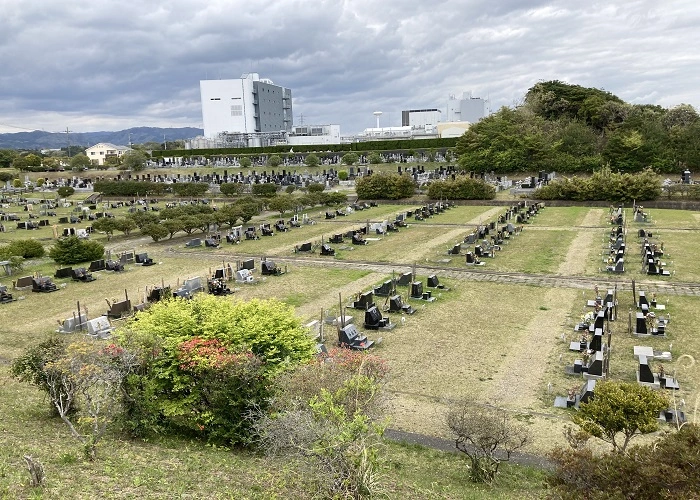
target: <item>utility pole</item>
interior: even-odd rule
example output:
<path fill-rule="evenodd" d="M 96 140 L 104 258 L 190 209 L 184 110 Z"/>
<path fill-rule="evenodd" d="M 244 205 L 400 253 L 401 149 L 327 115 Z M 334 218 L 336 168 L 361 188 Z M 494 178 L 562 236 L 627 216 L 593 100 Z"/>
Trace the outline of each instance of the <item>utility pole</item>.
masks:
<path fill-rule="evenodd" d="M 69 133 L 73 132 L 69 130 L 67 126 L 66 128 L 67 140 L 67 155 L 69 159 L 70 157 L 70 138 Z"/>
<path fill-rule="evenodd" d="M 165 136 L 165 134 L 163 135 L 164 139 L 164 150 L 167 150 L 167 144 Z"/>

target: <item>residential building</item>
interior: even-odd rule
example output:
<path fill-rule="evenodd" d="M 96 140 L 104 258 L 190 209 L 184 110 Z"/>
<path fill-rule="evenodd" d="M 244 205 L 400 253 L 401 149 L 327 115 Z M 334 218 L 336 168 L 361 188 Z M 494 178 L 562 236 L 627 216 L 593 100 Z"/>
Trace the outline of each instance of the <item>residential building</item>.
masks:
<path fill-rule="evenodd" d="M 86 149 L 85 153 L 92 163 L 101 166 L 105 164 L 105 159 L 111 157 L 120 157 L 125 153 L 131 151 L 132 149 L 126 146 L 119 146 L 109 143 L 99 143 Z"/>

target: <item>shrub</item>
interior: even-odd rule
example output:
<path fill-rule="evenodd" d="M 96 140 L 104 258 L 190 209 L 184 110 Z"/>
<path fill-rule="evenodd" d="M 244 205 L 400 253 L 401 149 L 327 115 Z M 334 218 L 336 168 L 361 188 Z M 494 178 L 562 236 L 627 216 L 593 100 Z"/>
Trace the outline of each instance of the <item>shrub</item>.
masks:
<path fill-rule="evenodd" d="M 351 152 L 344 154 L 341 159 L 342 163 L 346 165 L 352 165 L 357 162 L 359 159 L 358 154 Z"/>
<path fill-rule="evenodd" d="M 465 176 L 461 176 L 453 180 L 435 181 L 430 184 L 428 188 L 428 196 L 432 199 L 494 199 L 496 195 L 496 191 L 494 187 L 479 179 L 474 179 Z"/>
<path fill-rule="evenodd" d="M 278 187 L 275 183 L 262 183 L 260 184 L 252 184 L 251 189 L 252 194 L 256 196 L 267 197 L 271 197 L 275 195 L 277 191 Z"/>
<path fill-rule="evenodd" d="M 375 173 L 371 175 L 362 177 L 356 180 L 356 191 L 359 199 L 400 199 L 410 197 L 414 195 L 416 187 L 415 183 L 411 177 L 403 175 Z"/>
<path fill-rule="evenodd" d="M 319 165 L 320 161 L 317 155 L 313 153 L 309 153 L 305 158 L 304 161 L 305 165 L 309 167 L 315 167 Z"/>
<path fill-rule="evenodd" d="M 349 175 L 348 171 L 343 170 L 338 172 L 338 176 L 339 180 L 344 181 L 348 180 L 349 176 Z"/>
<path fill-rule="evenodd" d="M 587 446 L 576 449 L 558 448 L 549 456 L 556 468 L 546 480 L 557 498 L 622 499 L 630 498 L 641 499 L 686 499 L 697 498 L 697 493 L 700 489 L 700 475 L 696 473 L 700 465 L 700 459 L 697 451 L 700 444 L 700 426 L 693 424 L 686 424 L 677 432 L 667 434 L 655 443 L 631 447 L 627 453 L 594 454 Z"/>
<path fill-rule="evenodd" d="M 282 160 L 280 156 L 276 155 L 271 155 L 268 159 L 267 161 L 267 165 L 271 167 L 275 167 L 279 166 L 282 162 Z"/>
<path fill-rule="evenodd" d="M 67 186 L 63 186 L 58 188 L 57 192 L 59 197 L 63 198 L 67 198 L 75 193 L 75 189 L 73 187 Z"/>
<path fill-rule="evenodd" d="M 367 159 L 369 163 L 374 165 L 379 164 L 383 162 L 382 156 L 377 152 L 373 152 L 368 155 Z"/>
<path fill-rule="evenodd" d="M 67 265 L 93 261 L 103 258 L 104 252 L 104 246 L 97 242 L 85 240 L 82 240 L 75 236 L 71 236 L 57 240 L 49 252 L 49 256 L 57 263 L 63 265 Z"/>
<path fill-rule="evenodd" d="M 251 167 L 252 163 L 251 159 L 249 157 L 245 156 L 239 159 L 239 165 L 244 168 L 248 168 Z"/>
<path fill-rule="evenodd" d="M 310 193 L 320 193 L 324 191 L 325 187 L 323 184 L 319 183 L 310 183 L 307 187 L 307 191 Z"/>
<path fill-rule="evenodd" d="M 653 170 L 647 169 L 638 173 L 614 173 L 607 167 L 596 171 L 588 178 L 573 177 L 553 180 L 548 185 L 538 189 L 533 194 L 534 199 L 551 200 L 559 199 L 581 201 L 599 201 L 624 202 L 653 200 L 661 196 L 662 191 L 660 180 Z"/>
<path fill-rule="evenodd" d="M 176 183 L 171 185 L 173 192 L 177 195 L 183 197 L 200 197 L 206 193 L 209 187 L 206 183 L 189 182 L 187 183 Z"/>
<path fill-rule="evenodd" d="M 189 301 L 174 299 L 157 303 L 129 323 L 126 328 L 117 334 L 122 346 L 142 353 L 144 363 L 139 372 L 129 377 L 126 388 L 130 399 L 124 421 L 133 432 L 150 433 L 166 429 L 193 434 L 213 442 L 229 444 L 249 442 L 251 421 L 245 416 L 255 408 L 265 408 L 269 394 L 269 383 L 275 375 L 292 366 L 310 359 L 313 351 L 313 342 L 290 307 L 275 300 L 232 301 L 208 295 L 200 295 Z"/>
<path fill-rule="evenodd" d="M 230 197 L 239 195 L 242 191 L 243 187 L 242 183 L 229 182 L 227 183 L 221 183 L 220 188 L 221 193 L 225 195 Z"/>
<path fill-rule="evenodd" d="M 9 256 L 18 256 L 26 259 L 33 258 L 39 258 L 45 256 L 45 250 L 43 245 L 39 241 L 28 239 L 26 240 L 17 240 L 2 248 L 2 254 Z"/>

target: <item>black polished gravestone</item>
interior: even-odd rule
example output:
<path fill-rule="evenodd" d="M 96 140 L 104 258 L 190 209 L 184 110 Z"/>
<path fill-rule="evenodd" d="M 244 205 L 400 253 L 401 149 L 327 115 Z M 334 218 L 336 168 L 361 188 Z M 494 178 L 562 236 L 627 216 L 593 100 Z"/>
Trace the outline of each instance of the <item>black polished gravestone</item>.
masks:
<path fill-rule="evenodd" d="M 60 279 L 63 278 L 70 278 L 72 275 L 73 271 L 72 267 L 68 267 L 64 268 L 61 268 L 55 271 L 54 278 Z"/>
<path fill-rule="evenodd" d="M 360 294 L 357 299 L 353 301 L 350 305 L 351 308 L 362 310 L 366 310 L 376 305 L 373 300 L 373 291 L 368 291 Z"/>
<path fill-rule="evenodd" d="M 329 238 L 329 242 L 335 244 L 339 244 L 343 243 L 344 239 L 342 234 L 336 234 Z"/>
<path fill-rule="evenodd" d="M 448 291 L 450 289 L 439 283 L 439 280 L 437 276 L 433 274 L 433 275 L 428 276 L 427 281 L 427 287 L 430 288 L 439 289 L 444 291 Z"/>
<path fill-rule="evenodd" d="M 401 274 L 396 282 L 397 286 L 408 286 L 412 283 L 413 279 L 413 274 L 410 272 L 405 272 Z"/>
<path fill-rule="evenodd" d="M 360 233 L 353 233 L 352 238 L 352 244 L 355 245 L 367 245 L 368 241 L 364 239 L 362 234 Z"/>
<path fill-rule="evenodd" d="M 321 247 L 320 255 L 323 256 L 334 256 L 335 252 L 335 250 L 327 244 L 323 244 Z"/>
<path fill-rule="evenodd" d="M 104 259 L 100 259 L 92 262 L 91 263 L 89 267 L 89 271 L 92 272 L 101 271 L 106 269 L 106 264 Z"/>
<path fill-rule="evenodd" d="M 168 285 L 167 287 L 155 287 L 151 289 L 146 300 L 150 303 L 154 303 L 164 299 L 170 298 L 172 295 L 171 289 Z"/>
<path fill-rule="evenodd" d="M 312 244 L 311 242 L 306 242 L 298 246 L 295 247 L 295 252 L 311 252 L 313 251 Z"/>
<path fill-rule="evenodd" d="M 209 294 L 217 296 L 223 296 L 228 295 L 234 293 L 228 286 L 224 278 L 215 278 L 213 279 L 208 279 L 207 284 L 207 289 Z"/>
<path fill-rule="evenodd" d="M 261 262 L 261 274 L 267 276 L 281 276 L 285 272 L 275 264 L 274 261 L 269 260 L 265 260 Z"/>
<path fill-rule="evenodd" d="M 585 373 L 587 376 L 596 377 L 604 377 L 604 355 L 602 351 L 598 351 L 593 354 L 590 357 Z"/>
<path fill-rule="evenodd" d="M 111 260 L 107 260 L 105 264 L 105 268 L 107 271 L 111 271 L 118 272 L 124 271 L 124 264 L 118 261 Z"/>
<path fill-rule="evenodd" d="M 214 238 L 206 238 L 205 241 L 205 247 L 214 248 L 218 248 L 221 244 Z"/>
<path fill-rule="evenodd" d="M 386 280 L 380 285 L 374 288 L 373 291 L 374 295 L 380 297 L 388 297 L 395 293 L 395 286 L 393 280 Z"/>
<path fill-rule="evenodd" d="M 132 311 L 132 305 L 130 299 L 126 299 L 118 302 L 109 303 L 109 308 L 106 314 L 107 318 L 120 318 L 125 317 L 130 315 Z"/>
<path fill-rule="evenodd" d="M 390 330 L 394 328 L 395 324 L 391 322 L 389 318 L 384 318 L 379 310 L 376 306 L 372 306 L 365 311 L 364 328 L 372 330 Z"/>
<path fill-rule="evenodd" d="M 248 270 L 250 271 L 254 270 L 254 259 L 246 259 L 241 262 L 240 269 Z"/>
<path fill-rule="evenodd" d="M 356 350 L 366 350 L 372 347 L 375 342 L 360 334 L 355 325 L 351 324 L 344 327 L 339 330 L 339 338 L 338 342 L 341 347 Z"/>
<path fill-rule="evenodd" d="M 141 264 L 143 266 L 150 266 L 155 265 L 155 263 L 152 258 L 148 257 L 147 253 L 140 253 L 135 255 L 135 263 Z"/>
<path fill-rule="evenodd" d="M 72 269 L 72 277 L 71 275 L 73 281 L 88 282 L 96 281 L 95 279 L 90 272 L 89 272 L 84 267 Z"/>
<path fill-rule="evenodd" d="M 614 265 L 610 265 L 606 267 L 606 271 L 621 274 L 619 273 L 624 273 L 624 258 L 619 258 Z"/>
<path fill-rule="evenodd" d="M 42 293 L 46 293 L 53 292 L 58 290 L 57 286 L 53 283 L 51 279 L 47 277 L 32 278 L 32 292 Z"/>
<path fill-rule="evenodd" d="M 0 303 L 7 303 L 15 301 L 17 299 L 14 299 L 12 294 L 7 291 L 7 287 L 5 286 L 0 286 Z"/>
<path fill-rule="evenodd" d="M 403 303 L 402 297 L 397 294 L 389 297 L 389 307 L 388 312 L 391 313 L 413 314 L 417 311 L 409 304 Z"/>
<path fill-rule="evenodd" d="M 572 391 L 566 396 L 559 396 L 555 398 L 554 406 L 560 408 L 578 408 L 581 403 L 587 403 L 593 399 L 596 383 L 596 379 L 590 379 L 585 381 L 578 394 L 574 391 Z"/>
<path fill-rule="evenodd" d="M 423 291 L 423 286 L 422 282 L 418 281 L 414 281 L 411 285 L 411 289 L 410 298 L 417 299 L 429 302 L 435 301 L 437 299 L 434 297 L 432 297 L 432 291 Z"/>
<path fill-rule="evenodd" d="M 448 252 L 449 255 L 459 255 L 461 251 L 461 245 L 462 244 L 458 243 L 454 245 Z"/>

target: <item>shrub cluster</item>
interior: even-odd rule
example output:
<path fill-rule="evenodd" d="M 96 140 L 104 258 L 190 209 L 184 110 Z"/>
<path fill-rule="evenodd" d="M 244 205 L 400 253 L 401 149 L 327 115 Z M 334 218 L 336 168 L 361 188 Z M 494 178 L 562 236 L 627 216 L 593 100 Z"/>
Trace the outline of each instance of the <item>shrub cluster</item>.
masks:
<path fill-rule="evenodd" d="M 653 170 L 647 169 L 639 173 L 614 173 L 608 168 L 604 168 L 595 172 L 589 177 L 575 177 L 560 179 L 556 179 L 545 186 L 536 190 L 533 194 L 533 198 L 543 200 L 605 201 L 616 202 L 624 202 L 653 200 L 659 197 L 662 192 L 659 178 Z"/>
<path fill-rule="evenodd" d="M 265 407 L 271 382 L 275 375 L 287 368 L 311 358 L 314 344 L 289 306 L 274 300 L 231 301 L 208 295 L 200 295 L 189 301 L 173 299 L 155 304 L 128 324 L 127 328 L 119 334 L 120 344 L 132 351 L 139 352 L 143 362 L 139 373 L 129 376 L 125 390 L 129 394 L 125 417 L 127 427 L 139 435 L 167 430 L 200 436 L 212 442 L 228 444 L 245 443 L 251 438 L 250 421 L 245 417 L 252 409 Z"/>
<path fill-rule="evenodd" d="M 623 499 L 628 498 L 651 499 L 682 499 L 697 498 L 697 493 L 700 489 L 700 474 L 696 473 L 700 462 L 697 451 L 700 444 L 700 427 L 694 424 L 686 424 L 679 431 L 667 435 L 656 443 L 633 447 L 625 453 L 594 454 L 589 448 L 577 449 L 558 449 L 550 457 L 557 468 L 548 479 L 548 484 L 554 489 L 556 498 Z"/>
<path fill-rule="evenodd" d="M 453 180 L 435 181 L 430 184 L 428 188 L 428 196 L 432 199 L 448 199 L 455 200 L 459 199 L 468 200 L 479 200 L 494 199 L 496 194 L 495 188 L 480 179 L 473 179 L 469 177 L 461 176 Z"/>
<path fill-rule="evenodd" d="M 356 179 L 356 191 L 359 199 L 389 199 L 393 200 L 412 197 L 415 193 L 416 185 L 413 179 L 407 175 L 377 173 Z"/>
<path fill-rule="evenodd" d="M 8 245 L 0 247 L 0 260 L 5 260 L 13 255 L 27 259 L 32 258 L 39 258 L 45 256 L 45 250 L 43 245 L 39 241 L 29 239 L 25 240 L 17 240 L 12 242 Z"/>
<path fill-rule="evenodd" d="M 102 258 L 104 254 L 104 245 L 94 241 L 82 240 L 75 236 L 58 239 L 49 252 L 49 256 L 57 263 L 63 265 L 69 265 L 97 260 Z"/>

